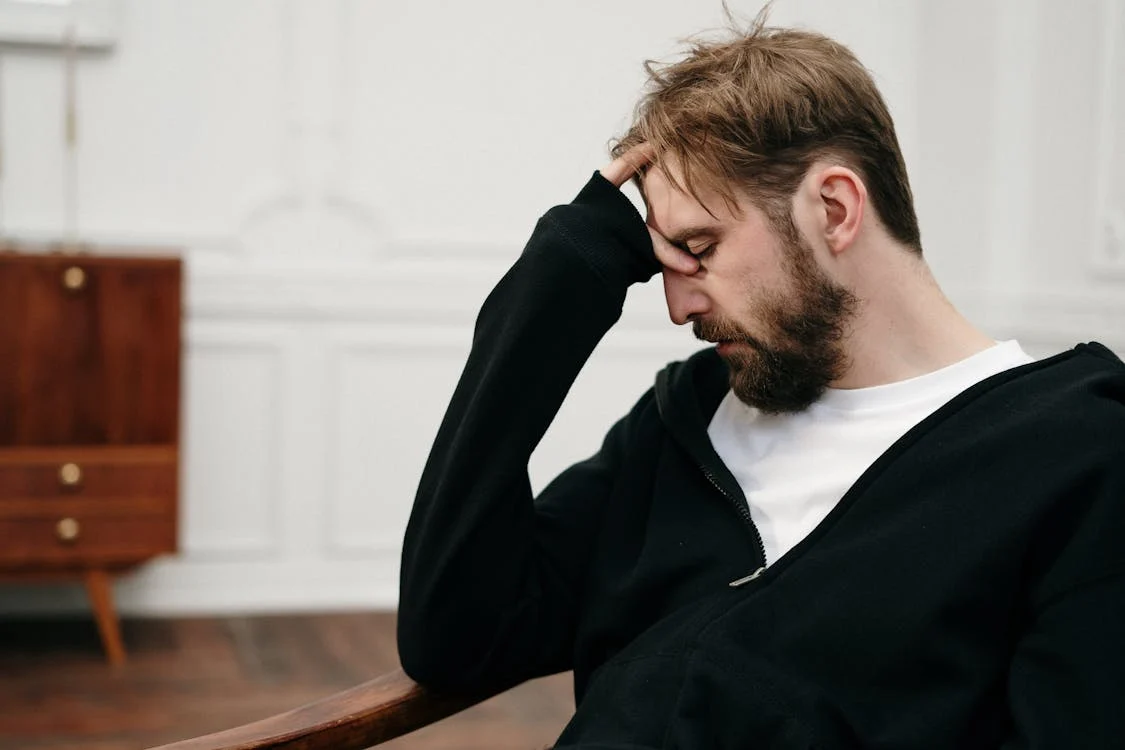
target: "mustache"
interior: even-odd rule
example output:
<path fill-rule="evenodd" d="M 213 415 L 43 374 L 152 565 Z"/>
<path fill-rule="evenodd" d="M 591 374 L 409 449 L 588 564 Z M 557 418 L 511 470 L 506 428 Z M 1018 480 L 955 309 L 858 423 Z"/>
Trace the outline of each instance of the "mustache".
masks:
<path fill-rule="evenodd" d="M 759 351 L 764 351 L 768 348 L 760 341 L 735 324 L 723 319 L 698 319 L 692 322 L 693 335 L 698 339 L 712 343 L 733 342 L 740 342 L 745 343 Z"/>

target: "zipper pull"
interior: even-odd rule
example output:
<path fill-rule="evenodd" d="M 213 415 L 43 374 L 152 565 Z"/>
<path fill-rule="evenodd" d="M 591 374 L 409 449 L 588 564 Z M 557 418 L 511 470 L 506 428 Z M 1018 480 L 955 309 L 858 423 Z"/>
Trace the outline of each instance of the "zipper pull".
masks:
<path fill-rule="evenodd" d="M 729 587 L 736 588 L 756 579 L 766 570 L 766 566 L 762 566 L 749 575 L 735 580 L 729 583 Z"/>

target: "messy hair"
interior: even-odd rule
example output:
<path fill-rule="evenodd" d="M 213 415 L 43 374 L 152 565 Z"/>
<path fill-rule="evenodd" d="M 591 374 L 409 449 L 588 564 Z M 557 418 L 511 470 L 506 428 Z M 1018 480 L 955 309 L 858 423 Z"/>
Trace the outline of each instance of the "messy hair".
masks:
<path fill-rule="evenodd" d="M 660 167 L 674 186 L 698 199 L 700 187 L 712 190 L 733 206 L 739 193 L 760 207 L 776 227 L 791 227 L 791 198 L 810 167 L 820 159 L 853 168 L 867 188 L 871 206 L 891 236 L 921 254 L 920 235 L 905 165 L 890 113 L 869 72 L 847 47 L 819 33 L 766 26 L 768 4 L 744 31 L 728 11 L 728 28 L 721 38 L 693 39 L 685 56 L 672 63 L 645 62 L 649 85 L 636 110 L 633 126 L 611 149 L 615 158 L 644 141 L 654 147 L 653 165 Z M 680 170 L 682 186 L 665 166 L 671 160 Z"/>

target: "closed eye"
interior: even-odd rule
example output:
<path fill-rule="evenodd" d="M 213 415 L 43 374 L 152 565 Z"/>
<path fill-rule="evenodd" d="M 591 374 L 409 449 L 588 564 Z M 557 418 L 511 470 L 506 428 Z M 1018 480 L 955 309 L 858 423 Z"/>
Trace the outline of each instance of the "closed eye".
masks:
<path fill-rule="evenodd" d="M 695 248 L 687 248 L 689 253 L 699 260 L 703 260 L 710 256 L 717 247 L 717 243 L 713 243 L 702 246 L 699 246 Z"/>

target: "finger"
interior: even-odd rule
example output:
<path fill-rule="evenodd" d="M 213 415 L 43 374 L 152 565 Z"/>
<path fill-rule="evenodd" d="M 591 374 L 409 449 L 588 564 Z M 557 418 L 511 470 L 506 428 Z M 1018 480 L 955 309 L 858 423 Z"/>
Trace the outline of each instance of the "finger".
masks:
<path fill-rule="evenodd" d="M 631 148 L 608 165 L 600 170 L 602 175 L 615 186 L 620 187 L 635 174 L 651 162 L 653 155 L 653 148 L 647 143 L 641 143 Z"/>
<path fill-rule="evenodd" d="M 669 243 L 666 238 L 650 226 L 647 226 L 651 238 L 655 254 L 659 262 L 668 269 L 687 275 L 691 275 L 697 272 L 700 266 L 698 259 L 683 249 Z"/>

